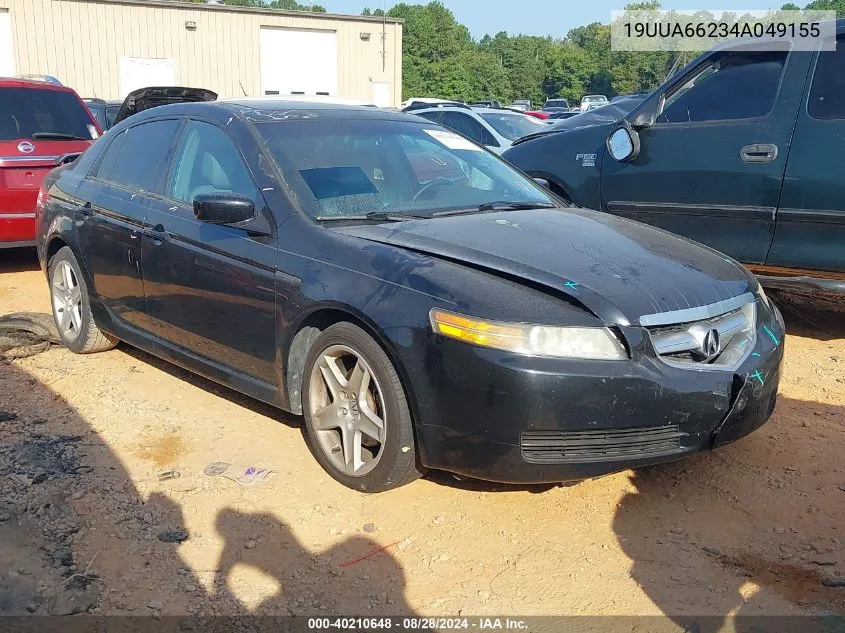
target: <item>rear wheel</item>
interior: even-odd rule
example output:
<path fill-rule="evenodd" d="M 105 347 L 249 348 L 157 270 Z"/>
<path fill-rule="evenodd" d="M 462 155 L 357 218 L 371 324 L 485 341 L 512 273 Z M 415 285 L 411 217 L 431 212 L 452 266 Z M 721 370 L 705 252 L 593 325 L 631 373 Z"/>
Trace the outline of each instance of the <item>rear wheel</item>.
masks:
<path fill-rule="evenodd" d="M 304 376 L 303 405 L 308 445 L 315 458 L 331 476 L 348 487 L 368 492 L 379 492 L 403 485 L 419 477 L 421 473 L 417 466 L 412 424 L 406 397 L 396 370 L 382 348 L 363 330 L 349 323 L 340 323 L 327 328 L 315 341 L 308 355 Z"/>
<path fill-rule="evenodd" d="M 71 249 L 64 246 L 48 262 L 48 276 L 53 316 L 62 342 L 70 350 L 77 353 L 92 353 L 114 348 L 119 343 L 117 339 L 101 331 L 97 326 L 91 313 L 87 288 L 77 260 Z"/>

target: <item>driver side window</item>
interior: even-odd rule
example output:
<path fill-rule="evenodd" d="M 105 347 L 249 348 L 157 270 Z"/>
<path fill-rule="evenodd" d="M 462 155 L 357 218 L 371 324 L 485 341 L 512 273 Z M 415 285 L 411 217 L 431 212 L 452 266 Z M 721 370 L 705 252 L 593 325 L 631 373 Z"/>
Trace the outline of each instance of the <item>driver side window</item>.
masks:
<path fill-rule="evenodd" d="M 667 97 L 661 113 L 657 118 L 657 123 L 685 123 L 747 119 L 763 117 L 769 113 L 774 106 L 780 86 L 780 82 L 787 56 L 787 51 L 761 51 L 751 52 L 743 51 L 727 53 L 713 62 Z"/>
<path fill-rule="evenodd" d="M 227 134 L 217 126 L 204 122 L 191 120 L 187 124 L 176 151 L 173 166 L 167 183 L 166 196 L 190 204 L 197 195 L 205 193 L 217 193 L 230 192 L 246 196 L 257 203 L 258 197 L 258 190 L 246 165 L 243 160 L 239 151 Z"/>

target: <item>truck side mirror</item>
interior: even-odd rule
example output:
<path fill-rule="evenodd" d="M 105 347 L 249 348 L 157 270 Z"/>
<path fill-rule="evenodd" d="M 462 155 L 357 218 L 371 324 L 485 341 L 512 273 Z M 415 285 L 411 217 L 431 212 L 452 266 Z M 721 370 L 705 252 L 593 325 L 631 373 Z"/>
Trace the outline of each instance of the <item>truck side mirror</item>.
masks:
<path fill-rule="evenodd" d="M 638 134 L 628 123 L 624 122 L 622 126 L 617 128 L 611 132 L 607 139 L 606 143 L 608 151 L 613 158 L 620 162 L 629 162 L 635 159 L 640 153 L 640 139 Z"/>

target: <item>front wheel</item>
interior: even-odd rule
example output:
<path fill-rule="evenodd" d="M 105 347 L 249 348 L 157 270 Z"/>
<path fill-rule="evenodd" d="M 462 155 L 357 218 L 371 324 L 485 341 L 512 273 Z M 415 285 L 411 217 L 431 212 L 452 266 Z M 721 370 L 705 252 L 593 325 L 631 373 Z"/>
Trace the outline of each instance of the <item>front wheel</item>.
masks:
<path fill-rule="evenodd" d="M 62 342 L 67 348 L 76 353 L 92 353 L 114 348 L 119 343 L 117 339 L 101 331 L 95 322 L 91 312 L 87 288 L 77 260 L 72 250 L 65 245 L 48 262 L 48 278 L 51 296 L 52 312 Z"/>
<path fill-rule="evenodd" d="M 320 334 L 310 349 L 304 374 L 303 405 L 308 445 L 315 458 L 331 476 L 348 487 L 367 492 L 378 492 L 401 486 L 417 478 L 422 474 L 417 465 L 412 423 L 406 396 L 395 368 L 382 348 L 365 332 L 357 326 L 345 322 L 333 325 Z"/>

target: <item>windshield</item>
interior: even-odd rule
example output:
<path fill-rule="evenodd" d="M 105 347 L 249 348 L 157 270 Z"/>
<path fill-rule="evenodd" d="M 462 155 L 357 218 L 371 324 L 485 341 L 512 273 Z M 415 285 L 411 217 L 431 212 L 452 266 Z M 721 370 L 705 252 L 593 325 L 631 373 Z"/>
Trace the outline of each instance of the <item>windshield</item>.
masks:
<path fill-rule="evenodd" d="M 425 123 L 368 119 L 319 119 L 260 123 L 254 124 L 302 209 L 312 217 L 361 216 L 373 212 L 430 216 L 437 212 L 474 209 L 487 202 L 528 202 L 540 206 L 554 203 L 537 184 L 523 176 L 495 156 L 453 132 Z"/>
<path fill-rule="evenodd" d="M 555 100 L 550 100 L 546 102 L 545 107 L 548 108 L 568 108 L 569 106 L 568 101 L 564 100 L 557 99 Z"/>
<path fill-rule="evenodd" d="M 526 116 L 519 114 L 489 112 L 482 112 L 478 114 L 501 135 L 507 139 L 512 141 L 527 135 L 535 133 L 542 130 L 547 129 L 547 125 L 540 120 L 533 120 Z"/>
<path fill-rule="evenodd" d="M 586 96 L 582 99 L 582 103 L 598 103 L 607 101 L 606 97 L 602 96 Z"/>
<path fill-rule="evenodd" d="M 96 138 L 96 129 L 86 108 L 72 92 L 39 88 L 2 88 L 0 92 L 0 141 L 11 141 L 21 139 L 32 139 L 42 135 L 56 134 L 70 138 L 89 139 Z"/>

